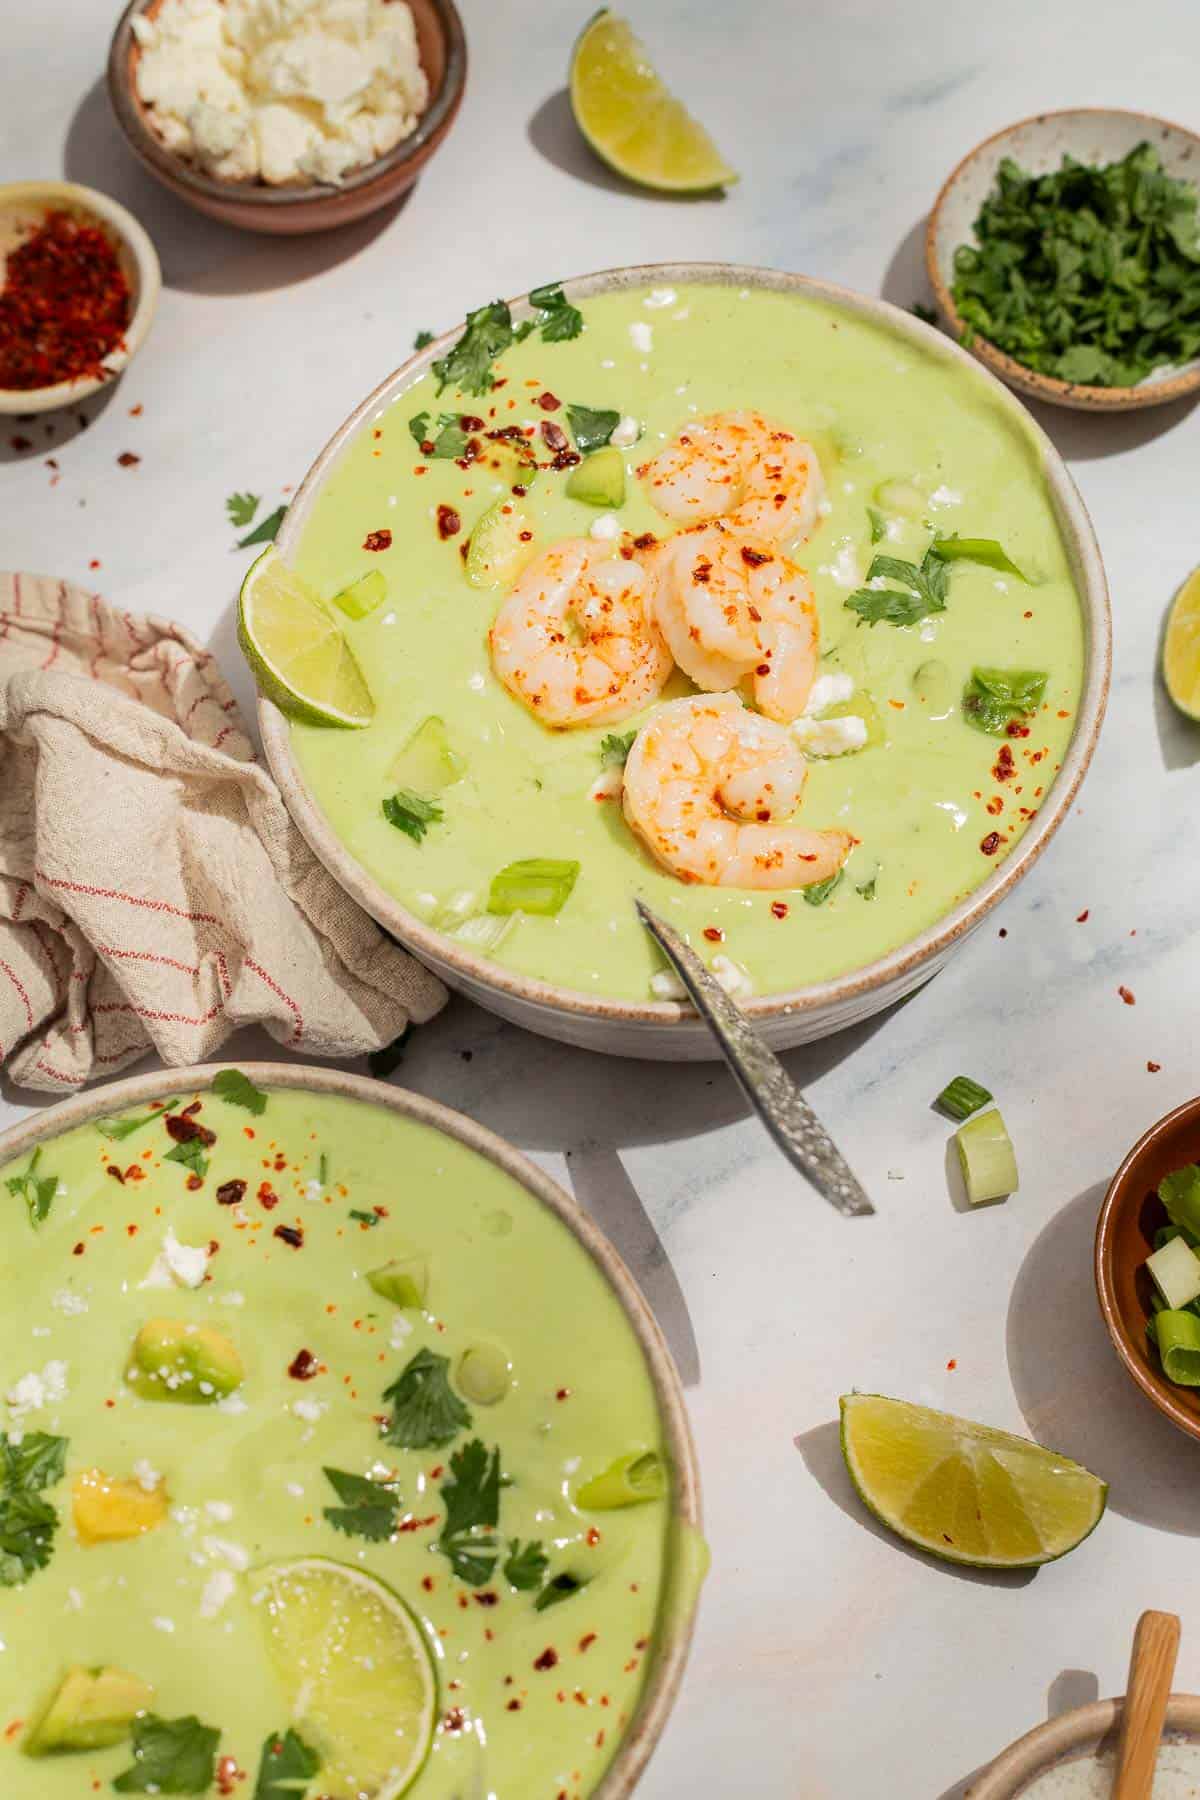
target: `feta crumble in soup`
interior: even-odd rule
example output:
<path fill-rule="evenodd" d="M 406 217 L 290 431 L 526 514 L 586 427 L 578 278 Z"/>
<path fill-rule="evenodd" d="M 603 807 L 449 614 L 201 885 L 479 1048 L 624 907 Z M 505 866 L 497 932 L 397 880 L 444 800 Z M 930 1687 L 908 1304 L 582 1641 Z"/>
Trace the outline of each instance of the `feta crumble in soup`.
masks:
<path fill-rule="evenodd" d="M 510 969 L 585 994 L 638 1001 L 672 990 L 630 902 L 640 893 L 743 995 L 779 993 L 861 968 L 934 926 L 1004 861 L 1048 797 L 1073 731 L 1085 660 L 1082 611 L 1042 470 L 1040 440 L 980 376 L 928 347 L 805 295 L 701 284 L 617 289 L 574 302 L 556 285 L 533 291 L 531 319 L 516 324 L 502 301 L 471 314 L 464 332 L 404 394 L 366 420 L 322 481 L 290 557 L 299 580 L 337 615 L 375 705 L 361 730 L 292 720 L 292 741 L 305 783 L 343 846 L 383 888 L 423 921 Z"/>
<path fill-rule="evenodd" d="M 435 1128 L 362 1100 L 256 1084 L 240 1071 L 223 1071 L 208 1088 L 77 1125 L 0 1169 L 10 1267 L 19 1270 L 0 1324 L 0 1771 L 4 1800 L 75 1800 L 88 1793 L 318 1795 L 327 1800 L 583 1798 L 595 1789 L 633 1719 L 657 1646 L 678 1546 L 663 1428 L 649 1366 L 614 1288 L 563 1221 L 493 1162 Z"/>

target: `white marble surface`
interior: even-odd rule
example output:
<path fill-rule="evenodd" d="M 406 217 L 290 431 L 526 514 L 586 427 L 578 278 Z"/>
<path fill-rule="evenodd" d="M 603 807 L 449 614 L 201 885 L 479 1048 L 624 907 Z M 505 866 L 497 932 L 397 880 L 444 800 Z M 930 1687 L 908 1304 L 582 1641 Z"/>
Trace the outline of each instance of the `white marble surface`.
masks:
<path fill-rule="evenodd" d="M 400 1077 L 494 1126 L 561 1174 L 631 1259 L 672 1340 L 687 1384 L 704 1470 L 714 1564 L 684 1695 L 642 1790 L 647 1800 L 742 1791 L 778 1800 L 950 1800 L 1000 1746 L 1054 1709 L 1119 1687 L 1136 1612 L 1148 1604 L 1184 1613 L 1179 1688 L 1200 1690 L 1200 1612 L 1190 1562 L 1200 1530 L 1200 1450 L 1154 1416 L 1119 1371 L 1098 1322 L 1088 1261 L 1094 1212 L 1106 1177 L 1146 1124 L 1194 1091 L 1196 806 L 1200 738 L 1170 717 L 1154 685 L 1156 639 L 1169 595 L 1200 554 L 1196 490 L 1200 415 L 1176 410 L 1104 420 L 1046 416 L 1094 514 L 1114 590 L 1117 670 L 1107 729 L 1075 817 L 1005 909 L 930 986 L 884 1019 L 788 1059 L 879 1203 L 875 1220 L 844 1223 L 785 1169 L 718 1069 L 618 1064 L 525 1038 L 459 1003 L 417 1038 Z M 573 137 L 560 92 L 569 43 L 586 7 L 466 0 L 474 70 L 459 127 L 403 209 L 334 237 L 287 243 L 245 237 L 204 222 L 159 193 L 124 154 L 98 82 L 115 5 L 66 0 L 4 9 L 0 33 L 0 177 L 71 174 L 131 204 L 158 240 L 166 278 L 158 324 L 133 370 L 85 430 L 46 441 L 62 479 L 0 435 L 1 561 L 96 584 L 128 606 L 174 614 L 211 642 L 248 699 L 233 640 L 232 601 L 244 557 L 232 556 L 222 500 L 235 487 L 275 496 L 308 462 L 353 403 L 403 357 L 418 327 L 443 326 L 483 299 L 596 266 L 673 257 L 716 257 L 804 270 L 908 303 L 921 295 L 916 228 L 949 165 L 986 131 L 1055 104 L 1125 104 L 1194 123 L 1200 16 L 1188 0 L 1021 0 L 965 10 L 921 0 L 715 7 L 706 0 L 639 0 L 643 30 L 745 177 L 725 202 L 674 203 L 631 194 L 593 165 Z M 838 1392 L 855 1385 L 921 1399 L 1043 1437 L 1112 1481 L 1110 1513 L 1086 1547 L 1031 1579 L 987 1579 L 936 1567 L 887 1540 L 864 1519 L 841 1474 L 834 1424 Z M 969 1217 L 953 1207 L 944 1164 L 948 1130 L 927 1103 L 960 1068 L 991 1076 L 1017 1141 L 1024 1186 L 1010 1204 Z M 0 1124 L 20 1118 L 30 1099 L 8 1089 Z"/>

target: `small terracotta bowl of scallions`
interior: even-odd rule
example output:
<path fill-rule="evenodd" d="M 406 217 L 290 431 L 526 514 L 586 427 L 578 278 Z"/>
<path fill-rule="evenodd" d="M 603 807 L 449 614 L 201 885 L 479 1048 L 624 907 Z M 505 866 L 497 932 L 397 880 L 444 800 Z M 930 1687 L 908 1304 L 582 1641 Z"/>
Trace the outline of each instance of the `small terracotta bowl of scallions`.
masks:
<path fill-rule="evenodd" d="M 1099 1213 L 1094 1254 L 1095 1281 L 1102 1315 L 1118 1356 L 1143 1393 L 1179 1428 L 1200 1440 L 1200 1100 L 1189 1101 L 1154 1124 L 1132 1148 L 1111 1181 Z"/>
<path fill-rule="evenodd" d="M 926 228 L 926 264 L 942 324 L 1004 382 L 1035 399 L 1086 411 L 1112 412 L 1158 405 L 1200 392 L 1200 135 L 1141 111 L 1083 108 L 1036 115 L 991 136 L 960 160 L 938 195 Z"/>

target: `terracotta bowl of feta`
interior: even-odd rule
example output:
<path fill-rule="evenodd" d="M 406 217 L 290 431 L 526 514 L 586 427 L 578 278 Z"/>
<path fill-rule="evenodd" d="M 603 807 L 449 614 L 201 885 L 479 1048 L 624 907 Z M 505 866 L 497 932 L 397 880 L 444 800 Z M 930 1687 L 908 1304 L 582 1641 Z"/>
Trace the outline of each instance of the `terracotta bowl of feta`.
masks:
<path fill-rule="evenodd" d="M 395 201 L 411 188 L 455 121 L 465 88 L 467 57 L 464 29 L 453 0 L 369 0 L 366 35 L 353 41 L 336 27 L 336 7 L 317 5 L 290 32 L 270 26 L 261 0 L 206 0 L 210 9 L 180 0 L 131 0 L 116 26 L 108 56 L 108 88 L 116 118 L 133 152 L 152 175 L 187 205 L 228 225 L 274 235 L 300 235 L 351 223 Z"/>

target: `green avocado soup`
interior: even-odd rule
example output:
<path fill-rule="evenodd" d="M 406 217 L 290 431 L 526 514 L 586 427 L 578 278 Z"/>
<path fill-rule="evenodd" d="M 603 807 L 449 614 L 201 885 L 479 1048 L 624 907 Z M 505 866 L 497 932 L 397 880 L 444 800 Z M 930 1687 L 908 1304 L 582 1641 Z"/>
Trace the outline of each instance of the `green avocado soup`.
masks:
<path fill-rule="evenodd" d="M 253 1793 L 265 1744 L 292 1729 L 313 1758 L 298 1785 L 263 1792 L 364 1800 L 391 1790 L 346 1771 L 269 1652 L 259 1589 L 265 1567 L 292 1558 L 324 1558 L 383 1582 L 410 1608 L 436 1676 L 431 1749 L 409 1792 L 420 1800 L 576 1800 L 593 1792 L 638 1705 L 676 1551 L 653 1382 L 631 1323 L 598 1266 L 556 1216 L 486 1158 L 427 1126 L 349 1098 L 272 1088 L 258 1114 L 208 1091 L 119 1116 L 145 1122 L 117 1138 L 87 1123 L 0 1169 L 9 1287 L 0 1329 L 0 1789 L 8 1800 L 67 1800 L 114 1791 Z M 211 1785 L 131 1787 L 130 1705 L 110 1744 L 38 1755 L 40 1718 L 68 1670 L 117 1670 L 154 1690 L 137 1712 L 210 1729 Z M 155 1389 L 141 1361 L 146 1333 L 175 1321 L 193 1345 L 225 1345 L 221 1356 Z M 473 1460 L 500 1472 L 494 1528 L 483 1510 L 449 1538 L 447 1483 Z M 133 1536 L 97 1536 L 86 1505 L 104 1481 L 123 1485 L 142 1526 Z M 354 1659 L 348 1691 L 354 1709 L 371 1708 L 373 1662 Z M 613 1506 L 612 1487 L 650 1469 L 636 1503 Z M 39 1536 L 26 1526 L 30 1497 L 55 1515 Z M 58 1468 L 20 1472 L 61 1437 Z M 390 1268 L 392 1300 L 367 1278 Z M 637 1454 L 633 1475 L 611 1475 Z"/>
<path fill-rule="evenodd" d="M 780 992 L 862 967 L 934 925 L 1010 855 L 1048 795 L 1072 735 L 1083 675 L 1084 631 L 1080 604 L 1044 477 L 1039 443 L 981 379 L 940 353 L 811 299 L 768 291 L 699 285 L 662 290 L 627 289 L 582 301 L 583 331 L 565 342 L 531 334 L 499 356 L 491 391 L 466 395 L 427 376 L 367 421 L 325 477 L 291 560 L 325 600 L 371 569 L 386 578 L 385 601 L 344 628 L 377 702 L 371 726 L 351 732 L 293 723 L 290 734 L 303 777 L 341 845 L 381 886 L 425 922 L 463 937 L 506 968 L 592 996 L 647 1001 L 661 963 L 631 904 L 640 893 L 708 959 L 726 958 L 745 992 Z M 829 504 L 810 539 L 788 550 L 810 575 L 819 605 L 821 673 L 846 677 L 855 697 L 842 708 L 872 720 L 865 749 L 813 757 L 798 824 L 849 830 L 858 841 L 834 890 L 825 896 L 687 885 L 654 861 L 627 827 L 602 743 L 645 722 L 655 708 L 613 724 L 550 731 L 510 695 L 491 671 L 486 634 L 508 588 L 472 586 L 463 555 L 472 527 L 500 499 L 520 507 L 533 550 L 591 531 L 599 509 L 571 496 L 543 427 L 568 429 L 568 407 L 584 405 L 637 420 L 642 435 L 628 449 L 614 551 L 675 528 L 651 506 L 636 470 L 693 418 L 752 407 L 817 445 Z M 877 553 L 918 565 L 934 536 L 994 539 L 1025 577 L 969 559 L 949 563 L 945 608 L 911 624 L 867 623 L 846 601 L 864 586 Z M 397 786 L 396 760 L 430 717 L 456 760 L 435 798 L 441 815 L 413 836 L 387 819 L 382 804 Z M 578 862 L 578 880 L 557 914 L 492 918 L 485 909 L 493 876 L 524 857 Z M 1034 709 L 994 736 L 968 722 L 963 700 L 977 667 L 1046 675 Z M 467 464 L 422 450 L 408 421 L 449 412 L 465 418 L 488 454 Z M 514 426 L 528 433 L 541 465 L 526 494 L 512 498 L 512 471 L 493 467 L 486 433 Z M 677 669 L 658 703 L 694 690 Z"/>

